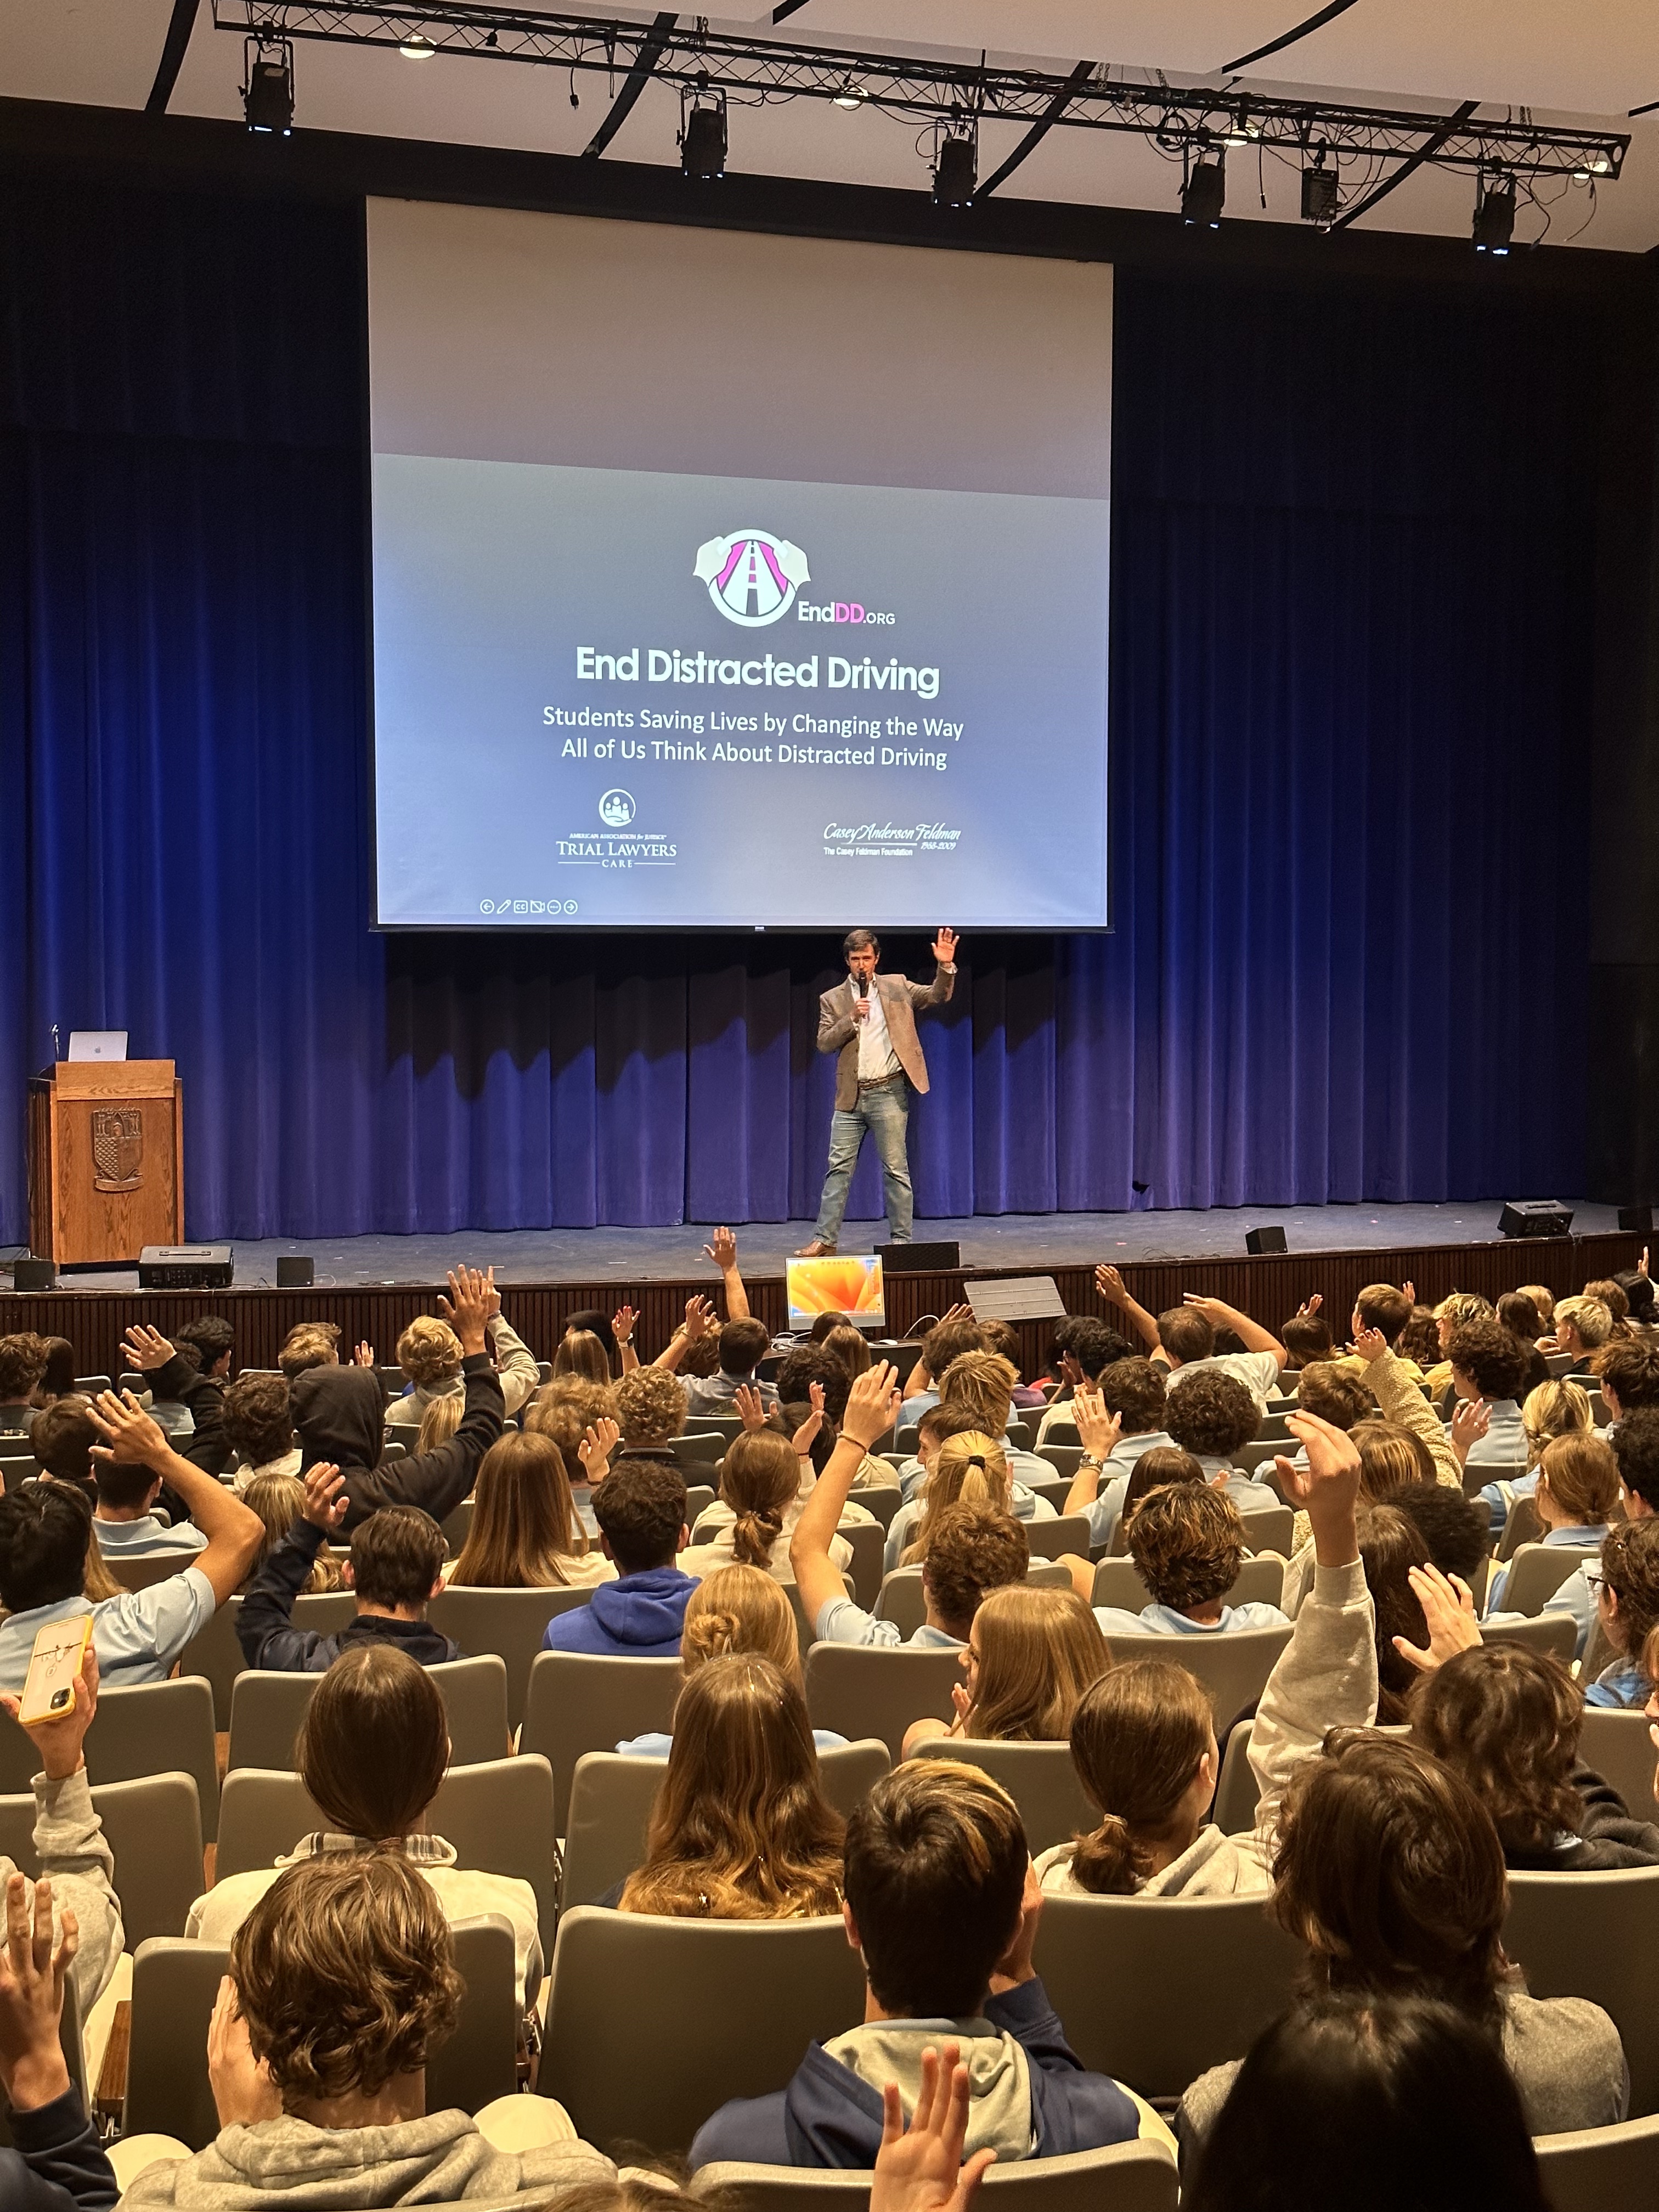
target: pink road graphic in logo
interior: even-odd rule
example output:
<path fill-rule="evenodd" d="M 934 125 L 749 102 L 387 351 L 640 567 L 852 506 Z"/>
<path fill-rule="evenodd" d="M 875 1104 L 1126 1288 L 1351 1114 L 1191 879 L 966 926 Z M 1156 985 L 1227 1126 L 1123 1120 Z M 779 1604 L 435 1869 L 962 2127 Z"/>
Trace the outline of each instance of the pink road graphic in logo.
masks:
<path fill-rule="evenodd" d="M 712 603 L 726 619 L 744 627 L 763 627 L 775 622 L 788 611 L 799 586 L 811 580 L 806 556 L 797 545 L 769 532 L 747 528 L 707 541 L 698 550 L 693 574 L 708 585 Z"/>

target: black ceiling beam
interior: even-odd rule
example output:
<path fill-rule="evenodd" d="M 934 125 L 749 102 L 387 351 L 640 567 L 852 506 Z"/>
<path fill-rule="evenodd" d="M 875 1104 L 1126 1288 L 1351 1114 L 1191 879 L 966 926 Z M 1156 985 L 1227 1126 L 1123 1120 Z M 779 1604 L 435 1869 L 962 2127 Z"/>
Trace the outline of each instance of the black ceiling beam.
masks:
<path fill-rule="evenodd" d="M 1408 176 L 1431 159 L 1433 154 L 1471 115 L 1480 102 L 1472 99 L 1462 103 L 1441 130 L 1431 137 L 1392 173 L 1358 203 L 1354 204 L 1327 228 L 1330 231 L 1346 228 L 1397 188 Z"/>
<path fill-rule="evenodd" d="M 773 10 L 772 21 L 775 25 L 782 21 L 798 12 L 807 4 L 807 0 L 779 0 Z"/>
<path fill-rule="evenodd" d="M 1062 89 L 1056 94 L 1047 112 L 1030 129 L 1007 158 L 974 193 L 975 204 L 989 196 L 1031 153 L 1064 114 L 1066 107 L 1093 73 L 1095 64 L 1085 60 L 1077 63 Z"/>
<path fill-rule="evenodd" d="M 199 9 L 200 0 L 174 0 L 156 75 L 145 104 L 147 113 L 165 113 L 179 76 Z"/>
<path fill-rule="evenodd" d="M 1328 4 L 1285 33 L 1223 65 L 1224 72 L 1230 74 L 1242 70 L 1297 42 L 1341 15 L 1356 3 L 1356 0 L 1331 0 Z"/>
<path fill-rule="evenodd" d="M 586 148 L 582 158 L 595 159 L 603 155 L 638 100 L 648 80 L 663 55 L 678 20 L 677 11 L 661 11 L 656 15 L 650 32 L 640 47 L 627 77 L 612 106 Z"/>

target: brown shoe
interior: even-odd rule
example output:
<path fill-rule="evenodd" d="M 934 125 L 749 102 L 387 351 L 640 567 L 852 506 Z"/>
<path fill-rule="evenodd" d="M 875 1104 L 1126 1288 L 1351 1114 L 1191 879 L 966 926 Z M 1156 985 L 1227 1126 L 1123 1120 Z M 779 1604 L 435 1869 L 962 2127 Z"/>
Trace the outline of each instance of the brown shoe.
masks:
<path fill-rule="evenodd" d="M 815 1237 L 807 1245 L 797 1250 L 793 1256 L 809 1259 L 823 1256 L 833 1256 L 837 1249 L 834 1245 L 827 1243 Z"/>

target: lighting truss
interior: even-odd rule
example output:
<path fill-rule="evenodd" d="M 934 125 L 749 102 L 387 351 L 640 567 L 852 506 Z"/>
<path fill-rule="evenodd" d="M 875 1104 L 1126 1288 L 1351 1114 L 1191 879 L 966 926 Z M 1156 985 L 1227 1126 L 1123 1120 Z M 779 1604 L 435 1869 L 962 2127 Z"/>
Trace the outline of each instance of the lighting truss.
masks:
<path fill-rule="evenodd" d="M 1166 154 L 1231 142 L 1299 157 L 1322 146 L 1335 161 L 1370 163 L 1373 178 L 1396 162 L 1535 178 L 1617 179 L 1630 141 L 1627 132 L 1538 119 L 1526 108 L 1451 118 L 1447 111 L 1334 101 L 1259 91 L 1239 79 L 1188 85 L 1100 63 L 1084 78 L 989 60 L 894 53 L 752 37 L 738 28 L 712 29 L 704 17 L 629 17 L 573 10 L 491 7 L 475 0 L 432 0 L 428 6 L 376 4 L 376 0 L 213 0 L 216 26 L 240 33 L 391 47 L 422 41 L 441 52 L 623 76 L 635 68 L 678 88 L 722 93 L 735 105 L 806 99 L 848 104 L 849 88 L 862 105 L 919 124 L 976 119 L 1133 134 L 1152 140 Z"/>

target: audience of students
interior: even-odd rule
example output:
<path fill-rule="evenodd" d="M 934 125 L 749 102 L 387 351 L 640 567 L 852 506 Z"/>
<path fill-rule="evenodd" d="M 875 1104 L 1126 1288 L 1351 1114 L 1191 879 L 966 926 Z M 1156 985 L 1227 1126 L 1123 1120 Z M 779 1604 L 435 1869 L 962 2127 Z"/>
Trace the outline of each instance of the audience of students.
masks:
<path fill-rule="evenodd" d="M 945 1738 L 1000 1741 L 1066 1741 L 1079 1699 L 1111 1663 L 1109 1648 L 1090 1607 L 1073 1590 L 1013 1585 L 990 1591 L 974 1614 L 963 1657 L 965 1683 L 952 1688 L 955 1717 L 949 1723 L 930 1717 L 916 1721 L 906 1732 L 902 1747 L 907 1754 L 919 1743 Z"/>
<path fill-rule="evenodd" d="M 939 1445 L 932 1470 L 917 1495 L 898 1508 L 888 1529 L 884 1556 L 885 1569 L 922 1562 L 941 1515 L 957 1504 L 986 1506 L 1028 1523 L 1056 1518 L 1054 1504 L 1013 1480 L 1008 1452 L 999 1431 L 975 1428 L 950 1434 Z M 948 1399 L 941 1411 L 953 1410 Z"/>
<path fill-rule="evenodd" d="M 678 1654 L 684 1615 L 697 1582 L 676 1564 L 690 1534 L 685 1526 L 686 1486 L 678 1469 L 646 1454 L 632 1458 L 623 1454 L 595 1491 L 592 1502 L 604 1557 L 616 1566 L 617 1579 L 597 1584 L 589 1603 L 556 1615 L 549 1622 L 544 1642 L 548 1650 L 598 1656 L 661 1657 Z M 620 1391 L 637 1377 L 626 1377 Z"/>
<path fill-rule="evenodd" d="M 489 1448 L 478 1468 L 470 1527 L 461 1552 L 446 1577 L 449 1586 L 495 1589 L 594 1587 L 617 1579 L 617 1566 L 601 1553 L 590 1549 L 588 1536 L 579 1518 L 562 1455 L 550 1436 L 534 1431 L 507 1431 Z"/>
<path fill-rule="evenodd" d="M 731 1565 L 720 1568 L 702 1580 L 690 1599 L 684 1619 L 680 1651 L 682 1674 L 685 1678 L 714 1658 L 738 1656 L 764 1658 L 799 1687 L 804 1687 L 799 1638 L 793 1610 L 778 1580 L 753 1566 Z M 671 1731 L 652 1731 L 616 1744 L 618 1754 L 666 1758 L 672 1741 Z M 811 1734 L 818 1752 L 843 1747 L 848 1740 L 838 1732 L 814 1728 Z"/>
<path fill-rule="evenodd" d="M 429 1516 L 413 1506 L 385 1506 L 351 1530 L 349 1557 L 342 1576 L 356 1599 L 356 1616 L 344 1630 L 329 1632 L 293 1626 L 295 1598 L 307 1586 L 323 1546 L 345 1526 L 348 1507 L 341 1471 L 320 1462 L 307 1471 L 301 1514 L 249 1584 L 236 1621 L 238 1638 L 248 1668 L 270 1671 L 325 1673 L 342 1651 L 365 1645 L 398 1649 L 422 1666 L 453 1662 L 462 1656 L 458 1645 L 428 1622 L 426 1606 L 441 1589 L 447 1549 L 441 1532 Z"/>
<path fill-rule="evenodd" d="M 788 1540 L 816 1482 L 810 1462 L 800 1455 L 799 1433 L 793 1440 L 776 1429 L 765 1427 L 738 1435 L 727 1445 L 721 1465 L 720 1498 L 704 1513 L 679 1564 L 685 1573 L 702 1577 L 732 1563 L 757 1566 L 781 1581 L 793 1580 L 788 1558 Z M 852 1563 L 852 1547 L 839 1533 L 831 1539 L 830 1556 L 843 1573 Z M 866 1509 L 848 1502 L 839 1526 L 871 1522 Z"/>

